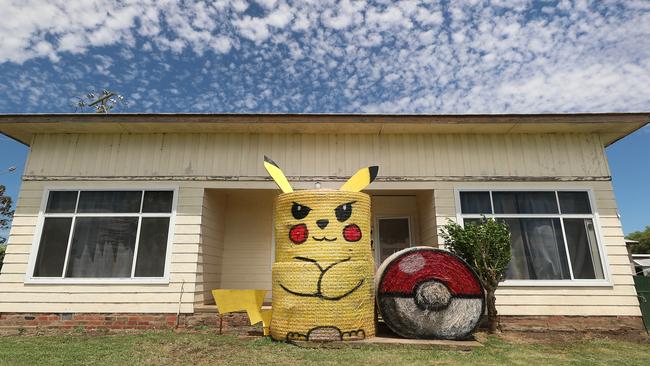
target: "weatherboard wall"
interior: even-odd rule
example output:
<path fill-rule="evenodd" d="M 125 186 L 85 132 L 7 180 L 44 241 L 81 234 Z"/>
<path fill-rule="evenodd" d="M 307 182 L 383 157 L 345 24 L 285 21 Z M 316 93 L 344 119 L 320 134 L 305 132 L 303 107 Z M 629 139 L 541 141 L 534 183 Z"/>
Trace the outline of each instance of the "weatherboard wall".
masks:
<path fill-rule="evenodd" d="M 43 181 L 24 181 L 20 190 L 4 263 L 0 275 L 0 312 L 55 312 L 59 313 L 82 312 L 107 312 L 162 313 L 193 312 L 193 307 L 196 282 L 201 281 L 200 266 L 198 259 L 201 231 L 201 221 L 203 189 L 199 187 L 185 186 L 178 187 L 178 197 L 171 250 L 170 274 L 168 283 L 78 284 L 67 283 L 49 284 L 42 284 L 26 281 L 29 257 L 33 247 L 41 203 L 45 189 L 68 188 L 109 188 L 117 189 L 170 188 L 170 183 L 134 182 L 121 181 L 113 182 L 61 181 L 57 182 Z"/>
<path fill-rule="evenodd" d="M 443 180 L 447 178 L 458 180 L 507 177 L 548 179 L 578 177 L 599 179 L 610 176 L 599 134 L 562 134 L 462 135 L 406 134 L 380 135 L 234 134 L 61 134 L 35 136 L 25 173 L 27 177 L 46 177 L 50 178 L 83 177 L 130 179 L 134 177 L 156 178 L 241 180 L 252 179 L 267 179 L 267 174 L 260 162 L 264 154 L 278 162 L 288 176 L 347 178 L 361 166 L 380 165 L 380 177 L 387 179 Z"/>
<path fill-rule="evenodd" d="M 610 286 L 502 287 L 497 295 L 499 311 L 505 315 L 640 315 L 623 237 L 602 142 L 598 134 L 426 135 L 143 134 L 62 134 L 58 135 L 38 135 L 33 139 L 4 266 L 0 275 L 0 312 L 177 312 L 180 306 L 181 312 L 193 312 L 195 304 L 209 301 L 209 289 L 216 284 L 239 287 L 265 286 L 269 252 L 272 241 L 271 222 L 261 217 L 259 224 L 268 227 L 255 233 L 255 244 L 227 245 L 241 239 L 237 231 L 245 232 L 245 217 L 239 213 L 225 214 L 230 202 L 241 202 L 243 191 L 230 196 L 226 190 L 274 189 L 261 164 L 262 155 L 269 155 L 281 165 L 296 187 L 307 188 L 319 180 L 324 187 L 337 187 L 360 167 L 380 164 L 380 179 L 371 185 L 372 191 L 405 190 L 416 191 L 421 239 L 434 246 L 442 242 L 435 234 L 448 219 L 456 220 L 455 190 L 461 188 L 587 188 L 593 191 L 611 282 Z M 177 187 L 179 194 L 172 249 L 170 280 L 168 284 L 55 285 L 24 283 L 44 188 L 79 188 L 99 186 L 121 188 Z M 260 256 L 254 260 L 246 260 L 247 253 Z M 269 197 L 255 202 L 273 202 Z"/>

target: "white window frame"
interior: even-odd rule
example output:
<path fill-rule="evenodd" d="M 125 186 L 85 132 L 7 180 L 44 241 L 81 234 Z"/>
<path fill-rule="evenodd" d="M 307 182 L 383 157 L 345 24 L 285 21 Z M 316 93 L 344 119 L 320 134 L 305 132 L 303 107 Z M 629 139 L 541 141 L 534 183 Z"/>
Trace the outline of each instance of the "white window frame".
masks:
<path fill-rule="evenodd" d="M 551 280 L 505 280 L 499 286 L 515 287 L 522 286 L 549 287 L 578 286 L 583 287 L 596 286 L 613 286 L 609 270 L 609 266 L 606 249 L 603 244 L 604 244 L 598 211 L 595 201 L 592 187 L 568 187 L 564 188 L 546 187 L 500 187 L 496 188 L 490 187 L 474 187 L 464 188 L 454 188 L 455 197 L 456 215 L 457 222 L 461 225 L 464 225 L 464 218 L 480 218 L 484 216 L 488 218 L 560 218 L 568 265 L 571 277 L 573 277 L 573 272 L 562 218 L 576 218 L 591 219 L 593 223 L 597 242 L 604 279 L 573 279 Z M 461 210 L 460 192 L 475 192 L 477 191 L 500 192 L 522 192 L 550 191 L 555 193 L 556 200 L 559 212 L 556 214 L 463 214 Z M 563 191 L 574 192 L 586 192 L 590 203 L 592 214 L 561 214 L 558 193 Z M 492 195 L 490 194 L 492 209 L 494 210 L 492 199 Z"/>
<path fill-rule="evenodd" d="M 149 187 L 107 187 L 45 187 L 42 197 L 34 237 L 32 243 L 24 284 L 170 284 L 171 256 L 173 239 L 176 217 L 176 211 L 179 191 L 178 187 L 159 186 Z M 132 266 L 131 277 L 101 278 L 66 278 L 65 276 L 76 217 L 138 217 L 138 225 Z M 45 213 L 50 191 L 143 191 L 140 206 L 140 213 L 89 213 L 77 214 L 75 206 L 75 213 Z M 163 277 L 134 277 L 139 244 L 139 235 L 142 217 L 169 217 L 169 224 L 165 258 L 165 267 Z M 35 266 L 40 244 L 44 220 L 49 217 L 72 217 L 71 229 L 69 235 L 64 264 L 61 277 L 33 277 Z M 171 213 L 141 213 L 145 191 L 172 191 L 173 193 Z M 76 204 L 78 206 L 78 197 Z"/>
<path fill-rule="evenodd" d="M 380 265 L 381 250 L 380 235 L 379 224 L 380 220 L 393 219 L 407 219 L 409 235 L 409 248 L 413 246 L 413 240 L 411 220 L 411 216 L 399 215 L 382 215 L 375 217 L 375 239 L 374 237 L 376 243 L 375 248 L 375 260 L 376 266 Z"/>

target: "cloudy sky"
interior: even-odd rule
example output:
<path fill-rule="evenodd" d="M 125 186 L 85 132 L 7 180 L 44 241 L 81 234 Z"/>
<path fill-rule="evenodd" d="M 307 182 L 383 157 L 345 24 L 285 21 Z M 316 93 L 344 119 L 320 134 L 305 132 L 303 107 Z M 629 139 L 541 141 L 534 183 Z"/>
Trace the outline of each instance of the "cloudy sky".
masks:
<path fill-rule="evenodd" d="M 0 0 L 0 113 L 74 112 L 75 97 L 107 88 L 125 95 L 129 106 L 123 112 L 315 112 L 392 113 L 505 113 L 650 111 L 650 1 L 522 1 L 516 0 L 468 1 L 260 0 L 171 1 L 39 0 Z M 650 181 L 650 168 L 643 156 L 650 156 L 650 126 L 609 154 L 623 213 L 627 232 L 650 223 L 648 191 L 640 188 L 639 181 Z M 26 151 L 5 138 L 0 140 L 4 153 L 0 161 L 0 181 L 16 192 L 19 175 L 3 173 L 4 167 L 14 163 L 21 170 Z"/>
<path fill-rule="evenodd" d="M 56 1 L 0 0 L 0 112 L 74 112 L 73 97 L 94 89 L 111 88 L 128 97 L 131 112 L 217 111 L 224 112 L 271 111 L 276 112 L 519 113 L 587 111 L 638 111 L 650 109 L 650 1 L 490 1 L 344 1 L 218 0 L 209 2 L 68 0 Z"/>

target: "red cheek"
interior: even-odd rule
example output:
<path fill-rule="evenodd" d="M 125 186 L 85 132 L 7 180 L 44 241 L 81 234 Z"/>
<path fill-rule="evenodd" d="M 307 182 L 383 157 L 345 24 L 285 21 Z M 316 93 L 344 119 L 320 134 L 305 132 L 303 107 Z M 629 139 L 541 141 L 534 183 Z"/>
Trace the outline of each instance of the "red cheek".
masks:
<path fill-rule="evenodd" d="M 292 227 L 289 232 L 289 237 L 291 241 L 295 244 L 301 244 L 305 242 L 308 236 L 308 230 L 306 225 L 304 224 L 299 224 Z"/>
<path fill-rule="evenodd" d="M 360 229 L 356 224 L 352 224 L 347 226 L 343 229 L 343 237 L 344 237 L 346 241 L 355 242 L 360 240 L 362 236 L 362 234 Z"/>

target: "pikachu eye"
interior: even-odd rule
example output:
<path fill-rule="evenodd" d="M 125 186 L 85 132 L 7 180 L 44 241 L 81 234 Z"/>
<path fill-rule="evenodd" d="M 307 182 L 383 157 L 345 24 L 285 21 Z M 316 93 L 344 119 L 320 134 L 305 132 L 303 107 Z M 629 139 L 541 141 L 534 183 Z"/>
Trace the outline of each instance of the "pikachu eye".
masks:
<path fill-rule="evenodd" d="M 341 205 L 339 206 L 335 209 L 335 213 L 336 217 L 339 222 L 343 222 L 349 219 L 352 213 L 352 205 L 357 202 L 356 201 L 352 201 Z"/>
<path fill-rule="evenodd" d="M 312 209 L 308 207 L 295 202 L 294 201 L 291 210 L 292 214 L 294 218 L 299 220 L 304 218 L 308 215 L 311 210 Z"/>

